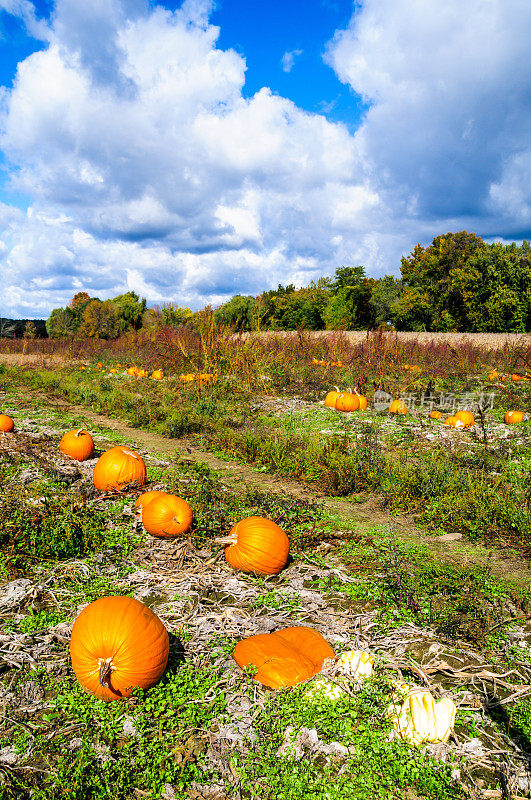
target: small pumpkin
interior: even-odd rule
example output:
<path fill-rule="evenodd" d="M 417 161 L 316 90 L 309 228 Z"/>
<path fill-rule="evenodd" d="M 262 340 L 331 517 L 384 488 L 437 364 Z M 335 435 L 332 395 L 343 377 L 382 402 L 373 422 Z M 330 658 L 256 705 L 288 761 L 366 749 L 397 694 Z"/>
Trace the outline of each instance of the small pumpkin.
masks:
<path fill-rule="evenodd" d="M 151 376 L 152 379 L 157 380 L 162 380 L 164 376 L 162 370 L 158 369 L 159 370 L 154 370 Z"/>
<path fill-rule="evenodd" d="M 392 401 L 389 408 L 388 413 L 391 414 L 407 414 L 408 410 L 406 405 L 401 399 L 397 399 Z"/>
<path fill-rule="evenodd" d="M 163 623 L 146 605 L 135 599 L 123 596 L 101 597 L 84 608 L 74 622 L 70 645 L 70 653 L 73 669 L 79 683 L 95 696 L 107 701 L 129 696 L 135 687 L 146 689 L 156 684 L 165 671 L 169 652 L 169 637 Z"/>
<path fill-rule="evenodd" d="M 465 427 L 472 427 L 475 423 L 475 418 L 473 413 L 467 410 L 460 410 L 455 415 L 456 420 L 461 421 Z"/>
<path fill-rule="evenodd" d="M 103 364 L 102 362 L 98 362 L 96 365 L 96 367 L 100 369 L 103 368 Z"/>
<path fill-rule="evenodd" d="M 169 538 L 186 532 L 191 528 L 193 513 L 191 507 L 185 500 L 175 495 L 163 492 L 154 492 L 150 500 L 142 505 L 142 523 L 146 531 L 153 536 L 161 538 Z"/>
<path fill-rule="evenodd" d="M 332 648 L 319 632 L 309 627 L 289 627 L 270 634 L 259 634 L 240 641 L 233 650 L 233 657 L 240 667 L 244 668 L 251 665 L 257 668 L 253 678 L 266 686 L 277 689 L 296 685 L 311 678 L 321 670 L 325 659 L 335 659 L 335 654 Z"/>
<path fill-rule="evenodd" d="M 59 447 L 60 451 L 71 458 L 79 461 L 83 461 L 91 458 L 94 452 L 94 442 L 91 435 L 82 428 L 80 429 L 73 429 L 65 433 L 60 440 Z"/>
<path fill-rule="evenodd" d="M 442 414 L 440 411 L 436 410 L 432 410 L 430 413 L 430 418 L 435 419 L 437 420 L 442 418 Z"/>
<path fill-rule="evenodd" d="M 119 491 L 132 483 L 144 484 L 146 480 L 146 464 L 139 454 L 128 448 L 121 446 L 117 446 L 107 451 L 98 459 L 93 472 L 93 482 L 96 488 L 102 491 L 107 491 L 114 489 Z"/>
<path fill-rule="evenodd" d="M 493 381 L 498 379 L 499 378 L 499 374 L 497 370 L 491 370 L 493 371 L 489 372 L 487 376 L 488 380 Z"/>
<path fill-rule="evenodd" d="M 9 416 L 5 414 L 0 414 L 0 432 L 12 432 L 14 429 L 14 423 L 13 419 Z"/>
<path fill-rule="evenodd" d="M 347 391 L 339 394 L 336 399 L 336 404 L 335 406 L 336 410 L 349 413 L 359 410 L 360 404 L 359 395 L 352 393 L 350 389 Z"/>
<path fill-rule="evenodd" d="M 228 537 L 217 539 L 217 543 L 225 545 L 225 559 L 233 568 L 262 575 L 278 574 L 286 564 L 289 553 L 289 541 L 285 532 L 274 521 L 258 516 L 252 516 L 242 520 L 233 526 Z"/>
<path fill-rule="evenodd" d="M 456 420 L 455 416 L 451 416 L 451 417 L 446 418 L 443 423 L 443 424 L 447 426 L 456 427 Z"/>
<path fill-rule="evenodd" d="M 511 375 L 511 381 L 516 382 L 522 380 L 523 378 L 524 377 L 519 374 L 514 373 L 512 374 Z"/>
<path fill-rule="evenodd" d="M 517 424 L 525 422 L 528 420 L 528 415 L 521 411 L 507 411 L 504 416 L 504 422 L 507 424 Z"/>

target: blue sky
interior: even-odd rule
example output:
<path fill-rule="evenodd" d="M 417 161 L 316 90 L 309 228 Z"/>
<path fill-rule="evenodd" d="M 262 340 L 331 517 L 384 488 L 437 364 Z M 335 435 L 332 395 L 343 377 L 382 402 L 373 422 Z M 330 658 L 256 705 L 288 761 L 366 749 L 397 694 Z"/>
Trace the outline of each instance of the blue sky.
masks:
<path fill-rule="evenodd" d="M 250 3 L 243 0 L 185 0 L 184 4 L 136 0 L 40 0 L 0 0 L 0 264 L 5 288 L 0 315 L 45 317 L 80 289 L 104 298 L 133 289 L 155 305 L 170 300 L 193 308 L 220 303 L 237 293 L 255 294 L 283 282 L 303 285 L 344 265 L 363 264 L 370 275 L 398 274 L 401 256 L 443 232 L 468 229 L 490 240 L 531 238 L 531 59 L 526 35 L 531 28 L 531 4 L 526 0 L 447 0 L 443 5 L 437 0 L 320 0 Z"/>

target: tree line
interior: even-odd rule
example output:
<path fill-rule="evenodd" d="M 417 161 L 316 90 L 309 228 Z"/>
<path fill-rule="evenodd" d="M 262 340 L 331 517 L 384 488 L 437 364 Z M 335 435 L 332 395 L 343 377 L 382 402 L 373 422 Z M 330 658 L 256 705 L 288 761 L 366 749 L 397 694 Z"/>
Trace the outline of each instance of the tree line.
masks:
<path fill-rule="evenodd" d="M 299 289 L 292 284 L 251 296 L 236 295 L 215 310 L 208 308 L 198 313 L 168 302 L 161 308 L 146 309 L 146 301 L 132 291 L 104 302 L 83 292 L 77 293 L 67 307 L 54 309 L 46 322 L 47 335 L 54 337 L 76 335 L 83 337 L 116 338 L 128 330 L 159 325 L 194 327 L 195 321 L 207 310 L 213 314 L 215 323 L 239 331 L 268 330 L 355 330 L 382 327 L 390 329 L 415 331 L 512 332 L 520 333 L 531 331 L 531 246 L 525 239 L 522 244 L 488 243 L 473 233 L 462 231 L 436 236 L 429 246 L 417 245 L 407 257 L 402 258 L 400 278 L 388 275 L 378 279 L 367 277 L 363 266 L 340 266 L 332 277 L 324 277 Z"/>

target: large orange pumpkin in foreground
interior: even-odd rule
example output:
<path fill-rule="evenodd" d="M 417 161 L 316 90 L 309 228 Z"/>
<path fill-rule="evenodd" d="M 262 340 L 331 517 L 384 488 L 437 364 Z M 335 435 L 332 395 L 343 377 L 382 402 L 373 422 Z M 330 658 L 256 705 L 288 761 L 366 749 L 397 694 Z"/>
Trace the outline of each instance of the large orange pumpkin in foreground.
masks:
<path fill-rule="evenodd" d="M 507 411 L 504 416 L 504 422 L 507 424 L 516 424 L 524 422 L 528 420 L 528 415 L 521 411 Z"/>
<path fill-rule="evenodd" d="M 163 492 L 153 492 L 154 496 L 146 503 L 142 504 L 142 523 L 146 531 L 156 537 L 172 537 L 184 533 L 191 528 L 193 513 L 189 504 L 183 499 L 175 495 Z"/>
<path fill-rule="evenodd" d="M 0 432 L 12 432 L 14 429 L 14 423 L 13 419 L 9 416 L 4 414 L 0 414 Z"/>
<path fill-rule="evenodd" d="M 233 657 L 241 668 L 251 665 L 257 668 L 254 678 L 264 685 L 275 689 L 293 686 L 309 679 L 320 671 L 326 658 L 335 659 L 335 654 L 332 648 L 318 632 L 308 627 L 290 627 L 271 634 L 260 634 L 240 641 L 234 649 Z"/>
<path fill-rule="evenodd" d="M 286 564 L 289 553 L 289 540 L 284 531 L 274 522 L 266 518 L 255 516 L 251 516 L 240 521 L 233 527 L 228 537 L 217 539 L 217 543 L 226 545 L 225 550 L 225 559 L 233 568 L 262 575 L 270 575 L 279 573 Z"/>
<path fill-rule="evenodd" d="M 83 429 L 72 429 L 64 434 L 60 441 L 59 446 L 60 451 L 71 458 L 79 461 L 83 461 L 91 457 L 94 452 L 94 443 L 91 435 Z"/>
<path fill-rule="evenodd" d="M 128 448 L 121 446 L 117 446 L 105 452 L 96 463 L 93 474 L 93 482 L 96 488 L 102 491 L 108 491 L 112 489 L 120 490 L 130 484 L 136 482 L 143 486 L 146 479 L 146 469 L 144 461 L 139 454 Z"/>
<path fill-rule="evenodd" d="M 80 684 L 97 697 L 107 701 L 129 696 L 135 687 L 148 688 L 158 682 L 166 667 L 169 650 L 168 634 L 162 622 L 146 605 L 132 598 L 121 596 L 111 596 L 98 599 L 86 607 L 75 620 L 71 635 L 70 652 L 74 672 Z"/>

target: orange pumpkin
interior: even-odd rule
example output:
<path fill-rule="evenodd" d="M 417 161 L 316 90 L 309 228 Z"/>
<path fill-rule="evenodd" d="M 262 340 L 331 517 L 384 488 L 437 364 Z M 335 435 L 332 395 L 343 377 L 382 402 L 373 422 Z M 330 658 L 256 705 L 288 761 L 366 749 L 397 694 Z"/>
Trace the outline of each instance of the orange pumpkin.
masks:
<path fill-rule="evenodd" d="M 257 670 L 253 677 L 265 686 L 277 689 L 296 685 L 311 678 L 320 671 L 326 658 L 335 659 L 335 654 L 332 648 L 318 632 L 308 627 L 290 627 L 271 634 L 259 634 L 238 642 L 233 652 L 233 657 L 241 668 L 253 665 Z"/>
<path fill-rule="evenodd" d="M 456 420 L 461 421 L 465 427 L 472 427 L 475 423 L 475 418 L 473 413 L 467 410 L 458 411 L 455 415 Z"/>
<path fill-rule="evenodd" d="M 326 407 L 335 408 L 336 400 L 340 393 L 339 388 L 335 386 L 335 390 L 329 391 L 326 396 L 324 403 Z"/>
<path fill-rule="evenodd" d="M 349 390 L 339 394 L 336 400 L 336 404 L 335 406 L 336 410 L 344 412 L 352 412 L 358 410 L 360 405 L 359 396 Z"/>
<path fill-rule="evenodd" d="M 0 432 L 12 432 L 14 429 L 14 423 L 13 419 L 9 416 L 4 414 L 0 414 Z"/>
<path fill-rule="evenodd" d="M 105 700 L 111 700 L 129 696 L 134 688 L 139 687 L 146 689 L 158 682 L 166 667 L 169 650 L 168 634 L 162 622 L 146 605 L 132 598 L 121 596 L 101 597 L 84 608 L 75 620 L 71 635 L 70 652 L 73 670 L 80 684 L 95 696 Z"/>
<path fill-rule="evenodd" d="M 60 441 L 59 446 L 60 451 L 69 457 L 76 460 L 81 461 L 86 460 L 92 456 L 94 452 L 94 443 L 91 435 L 83 429 L 72 429 L 64 434 Z"/>
<path fill-rule="evenodd" d="M 499 375 L 498 371 L 496 370 L 492 370 L 487 376 L 488 380 L 492 380 L 491 381 L 498 379 Z"/>
<path fill-rule="evenodd" d="M 142 505 L 142 523 L 146 531 L 152 535 L 159 538 L 172 537 L 184 533 L 191 528 L 193 513 L 189 504 L 183 498 L 164 492 L 159 492 L 146 503 Z"/>
<path fill-rule="evenodd" d="M 437 420 L 442 418 L 442 414 L 440 411 L 436 410 L 432 410 L 430 413 L 429 417 L 433 419 L 437 419 Z"/>
<path fill-rule="evenodd" d="M 456 420 L 455 416 L 451 416 L 451 417 L 446 418 L 443 423 L 443 424 L 447 426 L 456 427 Z"/>
<path fill-rule="evenodd" d="M 135 502 L 133 507 L 134 513 L 141 513 L 145 505 L 150 502 L 154 498 L 165 494 L 165 492 L 158 490 L 154 490 L 143 493 L 139 496 Z"/>
<path fill-rule="evenodd" d="M 106 451 L 98 460 L 93 471 L 93 482 L 96 488 L 102 491 L 108 491 L 112 489 L 120 490 L 135 482 L 143 486 L 146 480 L 146 471 L 145 462 L 138 453 L 125 447 L 118 446 Z"/>
<path fill-rule="evenodd" d="M 154 370 L 151 376 L 152 379 L 157 380 L 162 380 L 163 378 L 163 374 L 162 370 Z"/>
<path fill-rule="evenodd" d="M 359 410 L 364 412 L 367 408 L 367 404 L 368 402 L 366 397 L 362 395 L 359 395 L 356 391 L 356 396 L 358 397 L 359 401 Z"/>
<path fill-rule="evenodd" d="M 397 399 L 392 401 L 389 408 L 388 413 L 391 414 L 407 414 L 408 412 L 407 407 L 402 400 Z"/>
<path fill-rule="evenodd" d="M 523 376 L 519 375 L 521 374 L 516 374 L 514 373 L 512 374 L 511 375 L 511 381 L 516 382 L 522 380 Z"/>
<path fill-rule="evenodd" d="M 257 516 L 252 516 L 242 520 L 234 525 L 228 537 L 217 539 L 217 543 L 225 545 L 225 559 L 233 568 L 262 575 L 270 575 L 279 573 L 286 564 L 289 553 L 289 540 L 284 531 L 274 522 L 266 518 Z"/>
<path fill-rule="evenodd" d="M 507 424 L 518 424 L 524 422 L 528 420 L 528 416 L 526 413 L 519 411 L 507 411 L 504 416 L 504 422 Z"/>

